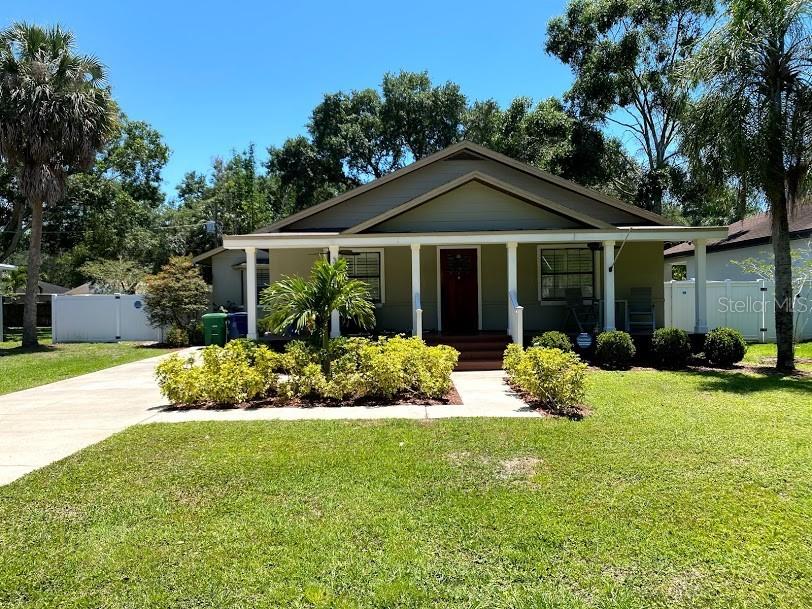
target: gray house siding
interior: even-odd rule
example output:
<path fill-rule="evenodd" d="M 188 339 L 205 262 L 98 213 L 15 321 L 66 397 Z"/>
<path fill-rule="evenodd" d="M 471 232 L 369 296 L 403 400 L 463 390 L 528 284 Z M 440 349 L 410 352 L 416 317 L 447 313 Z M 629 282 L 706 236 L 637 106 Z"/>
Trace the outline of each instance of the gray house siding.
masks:
<path fill-rule="evenodd" d="M 582 227 L 579 223 L 478 183 L 469 183 L 399 215 L 376 226 L 366 232 L 421 232 L 436 231 L 440 232 L 539 229 L 557 229 Z"/>
<path fill-rule="evenodd" d="M 495 161 L 489 160 L 443 160 L 427 166 L 418 171 L 412 172 L 287 226 L 282 231 L 289 232 L 325 230 L 343 230 L 364 222 L 458 177 L 474 171 L 479 171 L 534 194 L 572 208 L 573 210 L 611 224 L 620 225 L 639 225 L 652 224 L 637 216 L 608 204 L 603 203 Z"/>

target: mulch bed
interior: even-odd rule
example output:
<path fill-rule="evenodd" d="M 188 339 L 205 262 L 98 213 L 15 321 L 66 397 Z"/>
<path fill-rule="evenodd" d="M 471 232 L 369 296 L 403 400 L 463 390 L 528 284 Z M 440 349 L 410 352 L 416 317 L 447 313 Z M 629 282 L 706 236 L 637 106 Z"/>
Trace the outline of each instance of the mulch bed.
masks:
<path fill-rule="evenodd" d="M 311 399 L 305 398 L 284 399 L 278 396 L 271 396 L 234 405 L 212 404 L 207 404 L 188 406 L 167 406 L 164 410 L 171 411 L 202 410 L 229 410 L 240 409 L 247 410 L 265 408 L 293 407 L 298 408 L 329 407 L 375 407 L 401 405 L 462 405 L 462 401 L 456 389 L 452 384 L 452 389 L 442 398 L 428 398 L 413 394 L 401 394 L 389 399 L 370 397 L 364 397 L 352 400 L 341 401 L 318 398 Z"/>

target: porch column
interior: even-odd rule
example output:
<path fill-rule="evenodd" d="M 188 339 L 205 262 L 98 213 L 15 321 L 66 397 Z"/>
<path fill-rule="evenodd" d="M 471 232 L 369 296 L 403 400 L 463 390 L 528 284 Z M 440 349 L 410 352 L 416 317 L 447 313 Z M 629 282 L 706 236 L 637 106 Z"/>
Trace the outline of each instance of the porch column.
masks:
<path fill-rule="evenodd" d="M 252 247 L 245 247 L 246 261 L 246 301 L 247 323 L 247 339 L 257 339 L 257 290 L 256 259 L 256 248 Z"/>
<path fill-rule="evenodd" d="M 698 334 L 703 334 L 707 332 L 707 292 L 706 269 L 706 241 L 703 239 L 698 239 L 693 241 L 695 252 L 696 271 L 695 278 L 695 323 L 694 332 Z"/>
<path fill-rule="evenodd" d="M 331 312 L 330 335 L 333 338 L 341 336 L 340 325 L 340 318 L 339 313 L 336 309 Z M 330 263 L 335 263 L 339 257 L 339 245 L 329 245 L 329 259 Z"/>
<path fill-rule="evenodd" d="M 507 304 L 508 322 L 508 334 L 513 335 L 513 326 L 514 310 L 511 298 L 513 296 L 517 297 L 517 242 L 509 242 L 506 244 L 507 252 L 507 292 L 508 300 Z"/>
<path fill-rule="evenodd" d="M 615 330 L 615 299 L 614 266 L 615 262 L 614 253 L 615 240 L 608 240 L 603 242 L 603 279 L 602 284 L 603 292 L 604 314 L 604 330 L 607 331 Z"/>
<path fill-rule="evenodd" d="M 422 312 L 421 289 L 420 266 L 420 244 L 412 244 L 411 245 L 411 271 L 412 293 L 412 335 L 418 337 L 422 337 Z"/>

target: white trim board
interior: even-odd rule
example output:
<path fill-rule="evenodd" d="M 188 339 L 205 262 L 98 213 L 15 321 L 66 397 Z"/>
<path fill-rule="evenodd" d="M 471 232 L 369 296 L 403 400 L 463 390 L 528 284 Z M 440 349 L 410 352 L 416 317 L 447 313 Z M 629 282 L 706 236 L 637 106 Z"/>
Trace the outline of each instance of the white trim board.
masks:
<path fill-rule="evenodd" d="M 225 236 L 223 245 L 228 249 L 243 249 L 247 247 L 254 247 L 262 249 L 323 248 L 333 245 L 350 248 L 361 247 L 408 246 L 412 244 L 429 245 L 471 245 L 519 243 L 568 243 L 590 241 L 679 241 L 721 238 L 727 235 L 727 227 L 620 227 L 611 230 L 599 229 L 524 231 L 495 231 L 416 233 L 371 233 L 347 235 L 336 233 L 272 233 Z"/>

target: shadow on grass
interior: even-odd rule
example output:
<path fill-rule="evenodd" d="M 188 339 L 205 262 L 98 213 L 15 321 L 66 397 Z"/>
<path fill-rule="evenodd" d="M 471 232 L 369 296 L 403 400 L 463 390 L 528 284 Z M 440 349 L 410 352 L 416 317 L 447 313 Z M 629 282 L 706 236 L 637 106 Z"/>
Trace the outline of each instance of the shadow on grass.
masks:
<path fill-rule="evenodd" d="M 741 394 L 756 393 L 766 391 L 784 391 L 808 394 L 812 399 L 812 377 L 808 376 L 784 375 L 777 373 L 770 368 L 753 373 L 747 373 L 733 370 L 727 371 L 692 370 L 684 372 L 684 374 L 700 379 L 699 388 L 706 391 L 722 391 Z"/>
<path fill-rule="evenodd" d="M 37 353 L 48 353 L 56 351 L 57 347 L 50 345 L 39 345 L 35 347 L 26 347 L 18 346 L 0 349 L 0 357 L 4 357 Z"/>

